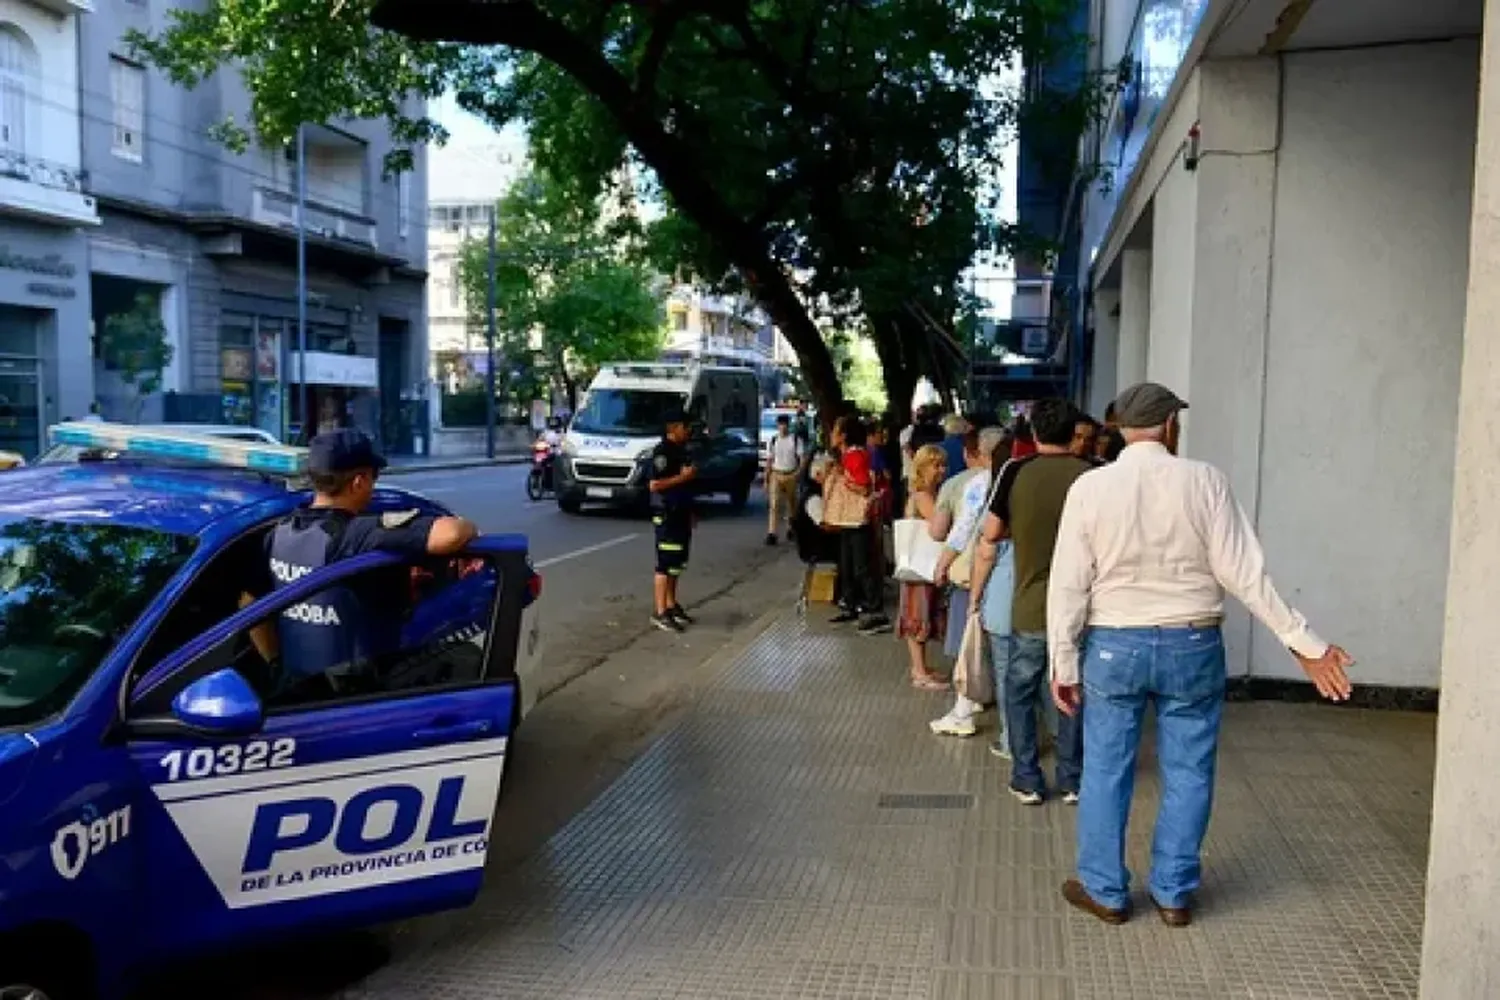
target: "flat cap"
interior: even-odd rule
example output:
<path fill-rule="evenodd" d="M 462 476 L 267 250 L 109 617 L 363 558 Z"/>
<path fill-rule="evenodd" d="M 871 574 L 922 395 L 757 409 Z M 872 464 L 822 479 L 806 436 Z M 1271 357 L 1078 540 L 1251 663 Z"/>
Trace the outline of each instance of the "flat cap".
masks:
<path fill-rule="evenodd" d="M 1115 422 L 1122 428 L 1148 428 L 1162 425 L 1174 414 L 1188 408 L 1188 404 L 1169 389 L 1157 383 L 1145 382 L 1131 386 L 1120 393 L 1113 403 Z"/>

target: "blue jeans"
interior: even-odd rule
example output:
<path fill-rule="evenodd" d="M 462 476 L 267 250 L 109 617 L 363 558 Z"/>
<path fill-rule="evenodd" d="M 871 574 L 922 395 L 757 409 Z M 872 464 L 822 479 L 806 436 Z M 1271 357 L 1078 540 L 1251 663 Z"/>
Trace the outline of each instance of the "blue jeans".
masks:
<path fill-rule="evenodd" d="M 998 720 L 998 731 L 994 745 L 1005 749 L 1007 753 L 1011 753 L 1008 729 L 1005 690 L 1005 674 L 1009 653 L 1009 636 L 985 632 L 989 653 L 989 665 L 996 701 L 996 713 Z"/>
<path fill-rule="evenodd" d="M 1044 632 L 1015 632 L 1010 638 L 1005 678 L 1003 702 L 1007 720 L 1012 755 L 1011 787 L 1019 791 L 1045 793 L 1046 784 L 1040 767 L 1038 737 L 1038 711 L 1042 697 L 1051 700 L 1046 637 Z M 1077 718 L 1061 714 L 1058 721 L 1056 782 L 1060 791 L 1066 793 L 1079 791 L 1083 744 L 1082 729 Z"/>
<path fill-rule="evenodd" d="M 1209 820 L 1214 786 L 1217 745 L 1226 685 L 1225 653 L 1219 629 L 1141 628 L 1137 629 L 1091 629 L 1085 638 L 1082 671 L 1085 709 L 1083 727 L 1089 754 L 1084 766 L 1077 828 L 1079 878 L 1095 902 L 1120 909 L 1128 904 L 1130 875 L 1125 866 L 1126 827 L 1131 805 L 1143 718 L 1148 701 L 1154 705 L 1162 796 L 1154 833 L 1149 891 L 1159 905 L 1171 908 L 1188 906 L 1201 881 L 1200 850 Z"/>

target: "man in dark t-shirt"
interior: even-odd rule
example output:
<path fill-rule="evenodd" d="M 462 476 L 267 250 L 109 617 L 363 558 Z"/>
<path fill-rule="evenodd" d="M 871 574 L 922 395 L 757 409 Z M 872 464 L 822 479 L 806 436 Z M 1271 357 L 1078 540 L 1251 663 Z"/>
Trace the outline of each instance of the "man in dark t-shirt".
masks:
<path fill-rule="evenodd" d="M 997 543 L 1006 536 L 1013 540 L 1015 589 L 1012 604 L 1012 624 L 1002 703 L 1007 716 L 1012 759 L 1011 792 L 1026 805 L 1040 805 L 1047 790 L 1039 762 L 1037 715 L 1047 685 L 1046 602 L 1051 563 L 1065 499 L 1072 484 L 1094 466 L 1070 452 L 1079 411 L 1064 399 L 1038 401 L 1030 419 L 1038 452 L 1010 463 L 1001 476 L 982 530 L 982 541 L 975 561 L 972 608 L 984 605 L 980 598 L 994 564 Z M 1056 781 L 1065 804 L 1077 803 L 1081 763 L 1081 730 L 1077 717 L 1061 716 L 1058 724 Z"/>

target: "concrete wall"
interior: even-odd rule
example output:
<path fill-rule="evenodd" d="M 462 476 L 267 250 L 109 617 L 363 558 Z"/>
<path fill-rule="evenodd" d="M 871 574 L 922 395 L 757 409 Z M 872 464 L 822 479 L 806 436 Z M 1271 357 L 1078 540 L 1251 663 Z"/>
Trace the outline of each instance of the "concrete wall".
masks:
<path fill-rule="evenodd" d="M 1150 380 L 1174 387 L 1191 401 L 1190 369 L 1197 233 L 1198 177 L 1178 166 L 1165 174 L 1155 196 L 1151 266 L 1147 376 Z"/>
<path fill-rule="evenodd" d="M 1436 686 L 1443 617 L 1457 391 L 1461 354 L 1476 109 L 1477 43 L 1448 43 L 1287 55 L 1285 61 L 1283 132 L 1276 189 L 1274 256 L 1267 362 L 1261 532 L 1283 592 L 1304 610 L 1319 629 L 1361 657 L 1358 679 L 1367 683 Z M 1293 676 L 1295 668 L 1270 639 L 1254 645 L 1254 673 Z"/>

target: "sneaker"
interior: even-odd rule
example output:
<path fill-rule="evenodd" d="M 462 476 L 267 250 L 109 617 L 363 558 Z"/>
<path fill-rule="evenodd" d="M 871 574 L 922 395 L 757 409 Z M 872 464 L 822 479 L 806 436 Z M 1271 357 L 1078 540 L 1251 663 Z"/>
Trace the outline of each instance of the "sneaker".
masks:
<path fill-rule="evenodd" d="M 992 742 L 989 747 L 989 752 L 998 758 L 1009 761 L 1012 757 L 1008 746 L 1000 742 Z"/>
<path fill-rule="evenodd" d="M 1076 791 L 1067 791 L 1062 793 L 1061 800 L 1065 805 L 1076 806 L 1079 801 L 1079 793 Z"/>
<path fill-rule="evenodd" d="M 892 633 L 893 625 L 885 615 L 875 614 L 867 617 L 858 625 L 858 632 L 862 635 L 872 636 Z"/>
<path fill-rule="evenodd" d="M 972 718 L 960 718 L 951 713 L 928 723 L 933 734 L 960 737 L 968 737 L 974 735 L 977 731 L 976 726 Z"/>
<path fill-rule="evenodd" d="M 773 533 L 768 533 L 765 540 L 765 546 L 776 546 L 778 543 L 778 537 Z"/>
<path fill-rule="evenodd" d="M 687 626 L 693 625 L 695 621 L 679 604 L 667 610 L 667 615 L 676 620 L 680 625 Z"/>
<path fill-rule="evenodd" d="M 845 624 L 859 620 L 860 616 L 858 612 L 850 609 L 845 608 L 840 610 L 840 612 L 830 620 L 830 624 Z"/>
<path fill-rule="evenodd" d="M 1009 789 L 1010 793 L 1021 803 L 1028 806 L 1036 806 L 1042 804 L 1043 800 L 1042 794 L 1038 791 L 1021 789 L 1011 786 Z"/>
<path fill-rule="evenodd" d="M 662 631 L 680 633 L 684 632 L 684 626 L 669 612 L 660 614 L 652 614 L 651 621 L 652 625 Z"/>

